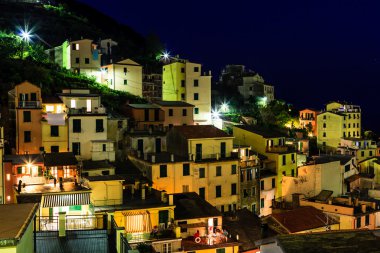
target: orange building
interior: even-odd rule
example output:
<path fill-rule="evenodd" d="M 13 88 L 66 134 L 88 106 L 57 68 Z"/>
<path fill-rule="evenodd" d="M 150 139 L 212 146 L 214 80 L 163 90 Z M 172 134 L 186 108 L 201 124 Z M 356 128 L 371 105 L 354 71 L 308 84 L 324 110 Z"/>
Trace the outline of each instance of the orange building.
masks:
<path fill-rule="evenodd" d="M 11 91 L 14 97 L 15 103 L 16 136 L 16 154 L 35 154 L 39 153 L 42 146 L 41 116 L 41 90 L 38 86 L 34 85 L 27 81 L 22 83 L 15 86 L 14 90 Z"/>
<path fill-rule="evenodd" d="M 311 126 L 311 132 L 309 132 L 309 137 L 310 135 L 315 136 L 317 136 L 317 116 L 319 113 L 319 111 L 312 109 L 306 109 L 308 108 L 305 109 L 300 111 L 299 114 L 299 118 L 300 126 L 309 130 L 309 126 Z"/>
<path fill-rule="evenodd" d="M 193 111 L 194 105 L 181 101 L 157 101 L 153 103 L 157 105 L 164 111 L 165 117 L 164 126 L 167 127 L 177 126 L 184 125 L 194 125 L 194 118 Z"/>
<path fill-rule="evenodd" d="M 163 130 L 163 126 L 165 117 L 164 112 L 159 106 L 151 104 L 128 104 L 126 110 L 127 115 L 132 118 L 128 123 L 130 127 L 136 130 L 150 130 L 148 129 L 157 130 Z"/>

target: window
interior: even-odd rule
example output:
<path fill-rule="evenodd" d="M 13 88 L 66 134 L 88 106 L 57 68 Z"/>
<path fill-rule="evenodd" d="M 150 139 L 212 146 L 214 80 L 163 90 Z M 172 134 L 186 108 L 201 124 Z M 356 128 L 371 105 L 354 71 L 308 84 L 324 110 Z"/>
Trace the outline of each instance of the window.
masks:
<path fill-rule="evenodd" d="M 50 128 L 51 131 L 51 135 L 50 133 L 51 137 L 58 137 L 59 135 L 59 126 L 50 126 L 51 130 Z"/>
<path fill-rule="evenodd" d="M 31 142 L 31 131 L 24 131 L 24 142 L 27 143 Z"/>
<path fill-rule="evenodd" d="M 260 201 L 260 208 L 264 208 L 264 198 L 261 198 Z"/>
<path fill-rule="evenodd" d="M 219 185 L 217 186 L 216 187 L 216 198 L 221 197 L 221 186 Z"/>
<path fill-rule="evenodd" d="M 360 228 L 361 226 L 361 217 L 357 217 L 356 224 L 356 228 Z"/>
<path fill-rule="evenodd" d="M 372 156 L 373 155 L 372 151 L 369 151 L 369 156 Z"/>
<path fill-rule="evenodd" d="M 351 124 L 349 122 L 348 127 L 349 128 L 351 128 Z"/>
<path fill-rule="evenodd" d="M 96 132 L 104 132 L 103 123 L 103 119 L 96 119 Z"/>
<path fill-rule="evenodd" d="M 173 116 L 173 109 L 169 109 L 169 116 Z"/>
<path fill-rule="evenodd" d="M 188 163 L 184 163 L 183 166 L 183 176 L 189 176 L 190 174 L 190 164 Z"/>
<path fill-rule="evenodd" d="M 232 184 L 231 185 L 231 195 L 236 195 L 237 193 L 236 194 L 237 190 L 237 185 L 238 184 L 234 183 Z"/>
<path fill-rule="evenodd" d="M 185 80 L 181 80 L 181 87 L 185 87 Z"/>
<path fill-rule="evenodd" d="M 119 129 L 121 129 L 123 126 L 123 122 L 121 120 L 117 122 L 118 128 Z"/>
<path fill-rule="evenodd" d="M 368 226 L 370 222 L 370 221 L 369 217 L 370 219 L 369 215 L 366 215 L 365 218 L 365 226 Z"/>
<path fill-rule="evenodd" d="M 46 112 L 53 112 L 54 110 L 54 106 L 52 105 L 46 105 Z"/>
<path fill-rule="evenodd" d="M 91 99 L 87 99 L 86 102 L 86 112 L 91 112 L 91 107 L 92 109 L 91 104 Z"/>
<path fill-rule="evenodd" d="M 361 156 L 364 157 L 364 151 L 361 151 Z"/>
<path fill-rule="evenodd" d="M 294 177 L 295 176 L 295 172 L 293 168 L 291 171 L 291 176 Z"/>
<path fill-rule="evenodd" d="M 79 50 L 79 44 L 77 43 L 73 43 L 72 46 L 72 50 L 76 50 L 74 51 Z"/>
<path fill-rule="evenodd" d="M 181 228 L 180 231 L 182 233 L 183 233 L 187 232 L 187 228 L 184 226 L 180 226 L 181 225 L 186 225 L 187 223 L 187 221 L 182 221 L 178 222 L 178 224 Z"/>
<path fill-rule="evenodd" d="M 283 155 L 282 158 L 282 165 L 286 165 L 286 155 Z"/>
<path fill-rule="evenodd" d="M 199 196 L 204 199 L 205 199 L 205 187 L 201 187 L 200 189 L 199 187 Z"/>
<path fill-rule="evenodd" d="M 181 100 L 185 100 L 185 93 L 181 93 Z"/>
<path fill-rule="evenodd" d="M 103 152 L 107 151 L 106 144 L 102 144 L 102 150 Z"/>
<path fill-rule="evenodd" d="M 199 94 L 198 93 L 194 93 L 194 100 L 199 100 Z"/>
<path fill-rule="evenodd" d="M 23 122 L 31 122 L 31 111 L 23 111 Z"/>
<path fill-rule="evenodd" d="M 194 87 L 198 87 L 199 85 L 199 80 L 198 79 L 194 79 Z"/>
<path fill-rule="evenodd" d="M 78 57 L 75 58 L 75 63 L 78 64 L 80 63 L 80 58 Z"/>
<path fill-rule="evenodd" d="M 194 108 L 194 114 L 199 114 L 199 108 Z"/>
<path fill-rule="evenodd" d="M 231 168 L 231 174 L 233 175 L 237 173 L 237 166 L 236 165 L 232 165 Z"/>
<path fill-rule="evenodd" d="M 182 185 L 182 189 L 183 187 L 182 192 L 189 192 L 189 185 Z"/>
<path fill-rule="evenodd" d="M 72 99 L 70 104 L 70 108 L 76 108 L 76 100 L 74 99 Z"/>
<path fill-rule="evenodd" d="M 100 172 L 103 174 L 101 175 L 109 175 L 110 173 L 110 171 L 108 170 L 104 170 Z"/>
<path fill-rule="evenodd" d="M 194 72 L 199 72 L 199 67 L 194 67 Z"/>
<path fill-rule="evenodd" d="M 160 176 L 161 178 L 166 177 L 167 177 L 167 165 L 160 165 Z"/>
<path fill-rule="evenodd" d="M 163 243 L 162 248 L 162 253 L 171 253 L 172 251 L 172 243 Z"/>
<path fill-rule="evenodd" d="M 326 128 L 326 123 L 323 123 L 323 128 Z"/>
<path fill-rule="evenodd" d="M 59 151 L 59 146 L 51 146 L 51 153 L 58 153 Z"/>
<path fill-rule="evenodd" d="M 291 157 L 292 163 L 295 163 L 295 154 L 291 154 Z"/>
<path fill-rule="evenodd" d="M 260 189 L 263 190 L 264 190 L 264 180 L 261 180 L 260 183 Z"/>
<path fill-rule="evenodd" d="M 250 189 L 244 189 L 243 192 L 243 197 L 249 197 L 250 195 Z"/>
<path fill-rule="evenodd" d="M 73 132 L 76 133 L 80 133 L 81 131 L 81 119 L 73 119 Z"/>
<path fill-rule="evenodd" d="M 90 59 L 89 58 L 85 58 L 85 64 L 89 64 L 90 63 Z"/>
<path fill-rule="evenodd" d="M 252 169 L 247 169 L 246 174 L 247 172 L 247 181 L 252 181 L 253 177 Z"/>
<path fill-rule="evenodd" d="M 323 119 L 326 119 L 326 115 L 325 116 L 324 114 Z"/>
<path fill-rule="evenodd" d="M 256 194 L 256 187 L 252 187 L 252 196 L 255 196 Z"/>
<path fill-rule="evenodd" d="M 182 116 L 187 116 L 187 109 L 183 109 L 182 112 Z"/>
<path fill-rule="evenodd" d="M 124 85 L 127 85 L 127 79 L 124 79 Z"/>
<path fill-rule="evenodd" d="M 326 132 L 323 132 L 323 137 L 326 137 Z"/>
<path fill-rule="evenodd" d="M 205 178 L 205 168 L 199 168 L 199 178 Z"/>
<path fill-rule="evenodd" d="M 272 178 L 272 188 L 275 188 L 276 186 L 275 182 L 275 178 Z"/>
<path fill-rule="evenodd" d="M 185 68 L 181 68 L 181 73 L 185 73 Z"/>
<path fill-rule="evenodd" d="M 125 66 L 123 69 L 125 76 L 127 73 L 127 68 Z"/>
<path fill-rule="evenodd" d="M 216 166 L 216 176 L 221 176 L 222 174 L 222 169 L 221 171 L 222 167 L 220 166 Z"/>
<path fill-rule="evenodd" d="M 345 172 L 351 171 L 350 170 L 350 165 L 349 164 L 345 166 Z"/>
<path fill-rule="evenodd" d="M 81 154 L 80 147 L 80 143 L 78 142 L 73 142 L 72 145 L 72 151 L 74 154 L 75 155 L 79 155 Z"/>

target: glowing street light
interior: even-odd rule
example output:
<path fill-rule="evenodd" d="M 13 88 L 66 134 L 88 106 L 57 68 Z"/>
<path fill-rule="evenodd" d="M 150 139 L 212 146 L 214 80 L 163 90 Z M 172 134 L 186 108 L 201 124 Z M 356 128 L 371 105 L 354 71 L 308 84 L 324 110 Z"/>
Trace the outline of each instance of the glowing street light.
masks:
<path fill-rule="evenodd" d="M 225 113 L 228 112 L 229 108 L 228 104 L 224 102 L 225 103 L 222 103 L 221 107 L 221 111 Z"/>
<path fill-rule="evenodd" d="M 31 37 L 30 32 L 28 31 L 21 31 L 20 35 L 23 40 L 29 42 Z"/>

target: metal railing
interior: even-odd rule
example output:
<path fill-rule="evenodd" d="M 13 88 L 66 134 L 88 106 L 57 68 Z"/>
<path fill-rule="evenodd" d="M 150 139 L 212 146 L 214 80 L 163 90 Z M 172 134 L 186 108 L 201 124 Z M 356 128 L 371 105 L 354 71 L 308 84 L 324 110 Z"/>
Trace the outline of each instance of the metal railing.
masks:
<path fill-rule="evenodd" d="M 37 217 L 36 218 L 36 227 L 38 230 L 39 231 L 58 231 L 58 216 L 39 216 Z"/>
<path fill-rule="evenodd" d="M 40 101 L 19 101 L 18 103 L 18 107 L 21 108 L 40 108 L 41 106 L 41 105 Z"/>
<path fill-rule="evenodd" d="M 106 229 L 106 217 L 101 214 L 96 215 L 65 215 L 65 230 L 93 230 Z M 59 216 L 37 216 L 36 219 L 36 227 L 38 231 L 59 231 Z"/>

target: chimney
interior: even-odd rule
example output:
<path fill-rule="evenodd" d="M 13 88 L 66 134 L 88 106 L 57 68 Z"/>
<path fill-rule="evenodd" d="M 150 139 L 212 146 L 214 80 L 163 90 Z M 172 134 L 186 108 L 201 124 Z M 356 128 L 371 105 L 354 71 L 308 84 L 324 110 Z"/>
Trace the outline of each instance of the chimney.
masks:
<path fill-rule="evenodd" d="M 145 200 L 145 188 L 144 186 L 141 190 L 141 199 L 144 200 Z"/>
<path fill-rule="evenodd" d="M 171 154 L 171 162 L 174 162 L 174 154 Z"/>
<path fill-rule="evenodd" d="M 292 195 L 292 205 L 293 209 L 295 209 L 299 207 L 300 205 L 300 194 L 296 193 L 295 193 L 293 194 Z"/>
<path fill-rule="evenodd" d="M 174 205 L 174 204 L 173 201 L 174 203 L 173 198 L 174 196 L 172 194 L 170 195 L 169 196 L 169 205 Z"/>
<path fill-rule="evenodd" d="M 154 163 L 155 163 L 155 155 L 152 155 L 151 158 L 151 162 Z"/>
<path fill-rule="evenodd" d="M 361 204 L 361 209 L 363 213 L 366 213 L 366 204 Z"/>
<path fill-rule="evenodd" d="M 328 200 L 328 204 L 331 205 L 332 205 L 332 199 L 331 198 Z"/>

